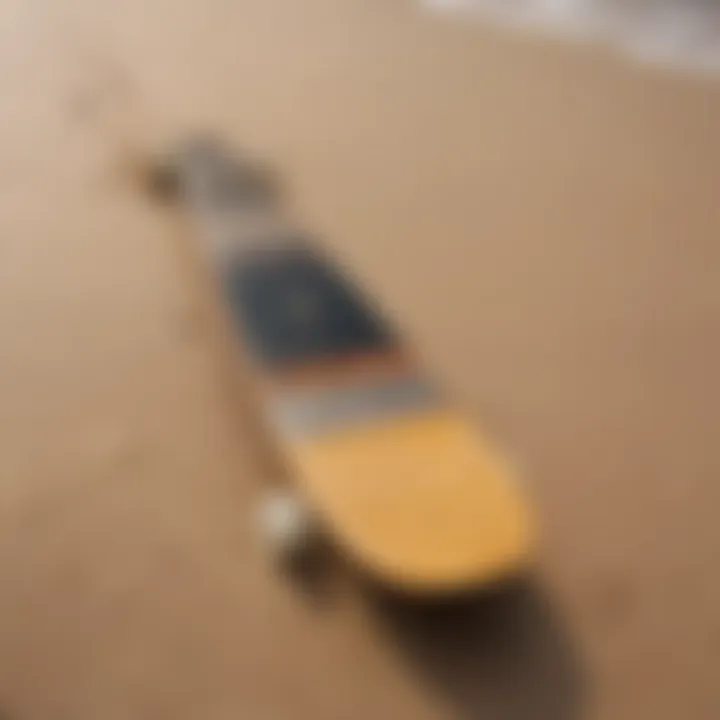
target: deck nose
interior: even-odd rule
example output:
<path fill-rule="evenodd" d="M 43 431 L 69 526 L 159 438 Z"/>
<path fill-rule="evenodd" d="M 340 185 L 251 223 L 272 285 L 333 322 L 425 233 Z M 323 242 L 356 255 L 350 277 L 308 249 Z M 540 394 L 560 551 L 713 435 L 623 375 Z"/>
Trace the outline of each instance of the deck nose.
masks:
<path fill-rule="evenodd" d="M 447 409 L 425 410 L 328 433 L 297 444 L 293 450 L 306 490 L 348 552 L 374 574 L 391 583 L 428 588 L 480 584 L 522 565 L 530 554 L 533 535 L 529 509 L 520 487 L 504 462 L 461 416 Z"/>

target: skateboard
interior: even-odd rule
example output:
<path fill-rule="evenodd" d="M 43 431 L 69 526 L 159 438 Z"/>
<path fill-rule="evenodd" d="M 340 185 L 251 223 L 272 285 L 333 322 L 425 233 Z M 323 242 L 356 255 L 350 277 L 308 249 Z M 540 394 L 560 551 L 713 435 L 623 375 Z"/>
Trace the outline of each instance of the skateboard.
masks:
<path fill-rule="evenodd" d="M 219 142 L 208 138 L 189 141 L 163 160 L 154 171 L 155 186 L 181 203 L 216 283 L 232 327 L 257 383 L 260 414 L 287 470 L 289 492 L 267 514 L 270 531 L 285 538 L 282 547 L 295 546 L 310 524 L 300 519 L 312 515 L 344 555 L 382 585 L 416 594 L 434 594 L 478 588 L 521 572 L 531 559 L 534 532 L 529 503 L 504 459 L 419 366 L 405 341 L 347 271 L 313 240 L 298 231 L 283 209 L 282 194 L 272 174 L 261 164 L 230 151 Z"/>

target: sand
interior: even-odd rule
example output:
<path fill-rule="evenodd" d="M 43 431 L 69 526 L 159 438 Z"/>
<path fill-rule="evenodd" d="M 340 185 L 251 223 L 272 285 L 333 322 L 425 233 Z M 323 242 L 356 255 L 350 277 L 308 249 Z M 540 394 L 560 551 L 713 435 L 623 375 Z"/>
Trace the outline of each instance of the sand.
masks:
<path fill-rule="evenodd" d="M 64 2 L 6 2 L 0 32 L 2 191 L 0 217 L 0 707 L 16 720 L 179 718 L 271 720 L 390 718 L 711 720 L 720 714 L 719 442 L 720 263 L 720 92 L 711 79 L 630 66 L 598 49 L 585 49 L 420 14 L 413 3 L 316 0 Z M 269 469 L 236 393 L 234 362 L 208 286 L 171 215 L 149 203 L 127 169 L 141 152 L 200 126 L 273 158 L 287 179 L 298 218 L 346 260 L 411 336 L 428 367 L 519 460 L 545 526 L 534 590 L 435 617 L 407 608 L 377 608 L 340 579 L 320 602 L 294 589 L 271 571 L 257 546 L 251 512 Z"/>

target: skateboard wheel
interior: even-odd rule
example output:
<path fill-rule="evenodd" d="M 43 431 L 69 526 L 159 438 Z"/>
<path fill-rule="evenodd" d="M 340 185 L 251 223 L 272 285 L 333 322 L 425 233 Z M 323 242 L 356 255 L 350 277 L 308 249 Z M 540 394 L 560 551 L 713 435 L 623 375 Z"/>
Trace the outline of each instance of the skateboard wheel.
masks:
<path fill-rule="evenodd" d="M 276 560 L 282 563 L 294 562 L 308 553 L 315 533 L 310 514 L 305 505 L 294 495 L 288 492 L 276 491 L 265 498 L 259 509 L 259 529 L 267 550 Z"/>

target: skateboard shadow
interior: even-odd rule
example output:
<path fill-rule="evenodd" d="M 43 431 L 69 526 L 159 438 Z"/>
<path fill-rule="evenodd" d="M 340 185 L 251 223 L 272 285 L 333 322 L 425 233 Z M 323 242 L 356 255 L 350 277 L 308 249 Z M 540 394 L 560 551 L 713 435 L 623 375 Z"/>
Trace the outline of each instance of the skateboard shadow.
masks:
<path fill-rule="evenodd" d="M 524 581 L 495 591 L 482 597 L 462 599 L 446 603 L 420 606 L 395 598 L 372 596 L 371 601 L 376 610 L 374 614 L 426 686 L 441 694 L 455 710 L 453 717 L 464 720 L 575 720 L 582 716 L 584 680 L 580 662 L 547 597 L 533 581 Z"/>

